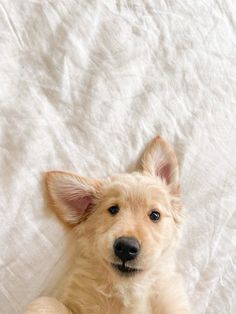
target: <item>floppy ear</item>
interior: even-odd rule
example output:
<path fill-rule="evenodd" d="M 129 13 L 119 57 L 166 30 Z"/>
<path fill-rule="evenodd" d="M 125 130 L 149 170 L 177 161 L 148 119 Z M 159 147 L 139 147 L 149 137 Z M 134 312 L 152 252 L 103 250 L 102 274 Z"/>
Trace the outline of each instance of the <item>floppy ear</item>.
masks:
<path fill-rule="evenodd" d="M 98 195 L 99 186 L 101 185 L 100 181 L 90 179 L 81 177 L 77 175 L 70 173 L 58 171 L 54 171 L 46 173 L 46 188 L 50 199 L 55 207 L 55 211 L 64 222 L 71 224 L 76 224 L 80 222 L 90 213 L 96 202 Z"/>
<path fill-rule="evenodd" d="M 170 186 L 171 190 L 176 193 L 179 188 L 179 168 L 177 158 L 173 150 L 170 145 L 165 142 L 160 136 L 158 136 L 152 140 L 147 147 L 144 153 L 142 160 L 142 169 L 144 173 L 151 175 L 160 177 L 166 184 Z"/>

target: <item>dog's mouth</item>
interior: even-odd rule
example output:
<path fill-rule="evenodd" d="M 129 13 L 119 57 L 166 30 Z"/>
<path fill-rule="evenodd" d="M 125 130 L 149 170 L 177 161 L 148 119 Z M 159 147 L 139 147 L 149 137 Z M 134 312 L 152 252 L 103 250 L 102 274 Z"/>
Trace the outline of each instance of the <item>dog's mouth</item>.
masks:
<path fill-rule="evenodd" d="M 141 271 L 140 269 L 129 267 L 131 266 L 126 266 L 125 263 L 121 264 L 117 264 L 111 263 L 111 264 L 115 270 L 116 269 L 119 273 L 121 273 L 125 275 L 133 275 Z"/>

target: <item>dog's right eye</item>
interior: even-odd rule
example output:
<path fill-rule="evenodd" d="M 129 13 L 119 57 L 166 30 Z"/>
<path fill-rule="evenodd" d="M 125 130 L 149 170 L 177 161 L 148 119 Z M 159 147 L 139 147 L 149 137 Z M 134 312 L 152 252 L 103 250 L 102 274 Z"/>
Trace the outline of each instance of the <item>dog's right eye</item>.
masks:
<path fill-rule="evenodd" d="M 119 211 L 119 206 L 117 205 L 113 205 L 115 206 L 111 206 L 108 210 L 109 211 L 111 215 L 116 215 Z"/>

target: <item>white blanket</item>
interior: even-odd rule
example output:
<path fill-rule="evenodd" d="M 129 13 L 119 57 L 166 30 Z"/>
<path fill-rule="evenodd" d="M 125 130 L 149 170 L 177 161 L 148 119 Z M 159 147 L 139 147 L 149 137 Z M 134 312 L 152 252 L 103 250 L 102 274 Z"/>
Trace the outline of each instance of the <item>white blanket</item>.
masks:
<path fill-rule="evenodd" d="M 236 308 L 236 63 L 236 1 L 224 0 L 120 0 L 114 1 L 90 0 L 0 0 L 0 220 L 0 314 L 21 313 L 26 304 L 41 294 L 50 293 L 58 284 L 58 280 L 67 270 L 73 251 L 69 232 L 65 231 L 52 213 L 45 209 L 42 184 L 42 173 L 48 170 L 58 169 L 78 172 L 82 175 L 95 177 L 134 169 L 135 163 L 148 141 L 159 133 L 175 146 L 180 162 L 183 192 L 188 218 L 185 233 L 178 256 L 178 264 L 184 275 L 194 314 L 236 314 Z"/>

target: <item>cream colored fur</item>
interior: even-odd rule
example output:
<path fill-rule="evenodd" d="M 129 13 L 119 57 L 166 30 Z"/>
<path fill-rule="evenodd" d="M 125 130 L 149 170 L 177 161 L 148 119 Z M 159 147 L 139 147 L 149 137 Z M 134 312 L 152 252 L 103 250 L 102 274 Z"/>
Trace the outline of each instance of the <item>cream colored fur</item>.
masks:
<path fill-rule="evenodd" d="M 59 218 L 73 227 L 76 235 L 78 250 L 78 254 L 73 271 L 67 281 L 59 300 L 51 298 L 41 298 L 34 301 L 27 309 L 25 313 L 49 313 L 106 314 L 189 314 L 190 312 L 188 300 L 183 285 L 181 276 L 175 271 L 175 251 L 181 231 L 184 216 L 180 197 L 179 176 L 179 170 L 176 157 L 170 146 L 159 137 L 156 137 L 148 146 L 144 154 L 140 171 L 129 174 L 123 174 L 99 180 L 87 179 L 74 174 L 62 172 L 51 172 L 46 175 L 46 182 L 49 199 Z M 119 263 L 113 252 L 113 243 L 120 236 L 128 236 L 135 237 L 141 243 L 141 252 L 137 259 L 128 262 L 128 266 L 141 270 L 129 277 L 122 275 L 112 267 L 111 263 Z M 160 220 L 156 222 L 151 221 L 149 215 L 153 208 L 162 214 Z M 113 205 L 119 205 L 120 211 L 113 217 L 107 210 Z"/>

